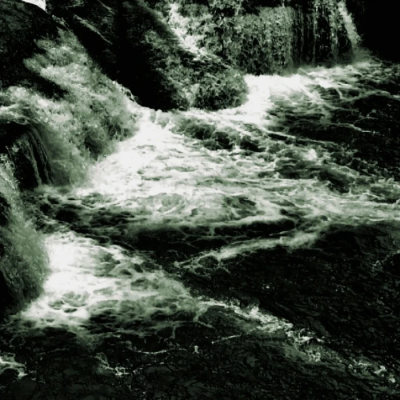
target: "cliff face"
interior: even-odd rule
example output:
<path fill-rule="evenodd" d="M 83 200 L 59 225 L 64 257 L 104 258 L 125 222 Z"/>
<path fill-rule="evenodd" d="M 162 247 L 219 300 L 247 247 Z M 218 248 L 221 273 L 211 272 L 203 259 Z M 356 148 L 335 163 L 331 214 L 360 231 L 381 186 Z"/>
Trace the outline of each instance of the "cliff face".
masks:
<path fill-rule="evenodd" d="M 60 96 L 63 92 L 55 84 L 32 71 L 23 62 L 41 51 L 37 45 L 36 40 L 57 37 L 57 27 L 51 17 L 39 8 L 33 5 L 10 0 L 1 0 L 0 5 L 0 52 L 1 56 L 0 71 L 0 318 L 8 313 L 18 311 L 26 302 L 39 295 L 46 270 L 46 257 L 31 225 L 26 221 L 18 191 L 19 189 L 32 188 L 51 179 L 51 172 L 48 165 L 46 151 L 42 145 L 37 129 L 26 113 L 22 118 L 14 118 L 15 108 L 5 93 L 9 87 L 23 86 L 29 90 L 36 90 L 44 96 Z"/>
<path fill-rule="evenodd" d="M 34 5 L 12 0 L 3 0 L 0 4 L 0 53 L 2 57 L 2 62 L 0 66 L 0 154 L 8 157 L 15 167 L 14 175 L 22 189 L 35 187 L 39 184 L 49 182 L 51 178 L 51 172 L 48 164 L 46 151 L 39 134 L 40 126 L 32 120 L 28 109 L 21 113 L 15 118 L 15 107 L 6 94 L 7 88 L 19 86 L 39 92 L 45 97 L 52 97 L 59 98 L 64 92 L 58 85 L 31 70 L 26 64 L 26 60 L 43 51 L 37 46 L 37 40 L 46 39 L 54 39 L 58 36 L 57 25 L 49 15 L 41 9 Z"/>
<path fill-rule="evenodd" d="M 363 44 L 380 56 L 395 61 L 400 61 L 400 28 L 398 22 L 397 2 L 389 0 L 376 1 L 370 0 L 346 0 L 348 10 L 353 16 L 354 21 L 363 40 Z"/>
<path fill-rule="evenodd" d="M 47 259 L 41 238 L 30 221 L 21 193 L 45 183 L 65 184 L 79 176 L 85 156 L 95 157 L 104 150 L 113 135 L 121 135 L 124 128 L 120 116 L 124 111 L 120 91 L 109 81 L 101 75 L 70 32 L 54 20 L 52 16 L 36 6 L 17 0 L 2 0 L 0 4 L 0 53 L 2 58 L 0 76 L 0 319 L 4 316 L 19 310 L 40 293 L 47 269 Z M 132 132 L 133 123 L 127 121 L 125 130 Z"/>

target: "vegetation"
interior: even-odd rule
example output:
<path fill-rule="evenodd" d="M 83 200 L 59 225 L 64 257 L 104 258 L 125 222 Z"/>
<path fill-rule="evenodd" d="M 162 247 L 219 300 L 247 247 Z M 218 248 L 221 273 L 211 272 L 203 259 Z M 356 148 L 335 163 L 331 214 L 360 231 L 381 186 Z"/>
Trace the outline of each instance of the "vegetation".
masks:
<path fill-rule="evenodd" d="M 187 27 L 187 35 L 199 35 L 198 46 L 206 49 L 210 53 L 216 56 L 232 67 L 245 73 L 258 74 L 269 74 L 286 70 L 292 66 L 292 49 L 294 40 L 293 31 L 294 12 L 292 8 L 285 7 L 265 8 L 260 6 L 267 6 L 271 7 L 281 5 L 282 1 L 240 1 L 236 0 L 224 1 L 188 1 L 178 0 L 179 12 L 188 19 Z M 154 6 L 159 13 L 163 14 L 168 22 L 169 17 L 166 2 L 161 2 Z"/>
<path fill-rule="evenodd" d="M 13 176 L 11 165 L 4 156 L 0 156 L 0 185 L 1 189 L 0 198 L 0 320 L 5 315 L 19 310 L 28 302 L 39 295 L 45 278 L 47 274 L 47 268 L 48 260 L 43 248 L 42 238 L 35 230 L 33 226 L 26 218 L 18 193 L 18 186 Z"/>
<path fill-rule="evenodd" d="M 93 58 L 110 78 L 116 80 L 130 90 L 136 97 L 139 104 L 164 111 L 174 109 L 185 109 L 194 105 L 213 109 L 236 106 L 243 99 L 246 91 L 242 75 L 227 68 L 212 68 L 217 75 L 212 76 L 209 67 L 201 68 L 192 54 L 183 48 L 176 35 L 160 16 L 160 9 L 168 10 L 168 2 L 159 2 L 155 10 L 142 0 L 128 2 L 120 0 L 105 0 L 104 4 L 86 1 L 79 5 L 70 0 L 66 0 L 61 4 L 52 4 L 50 8 L 58 16 L 64 18 Z M 216 99 L 210 99 L 214 94 Z"/>
<path fill-rule="evenodd" d="M 187 19 L 187 35 L 198 35 L 197 45 L 218 57 L 230 66 L 243 72 L 257 75 L 264 74 L 282 73 L 302 64 L 330 63 L 338 61 L 343 53 L 347 60 L 351 46 L 335 2 L 321 0 L 295 0 L 291 1 L 273 0 L 230 0 L 226 1 L 218 0 L 166 0 L 153 6 L 167 21 L 171 21 L 170 8 L 178 5 L 180 14 Z"/>
<path fill-rule="evenodd" d="M 129 22 L 126 35 L 129 46 L 137 56 L 137 60 L 134 71 L 130 72 L 130 81 L 127 87 L 133 87 L 135 92 L 142 103 L 161 110 L 176 109 L 185 109 L 191 106 L 212 110 L 239 106 L 245 98 L 247 90 L 242 74 L 212 58 L 202 59 L 197 59 L 182 46 L 174 32 L 163 22 L 158 14 L 149 8 L 144 8 L 140 1 L 128 4 L 124 3 L 124 16 Z"/>
<path fill-rule="evenodd" d="M 105 77 L 89 58 L 84 49 L 73 34 L 63 30 L 58 41 L 50 40 L 39 41 L 38 46 L 44 51 L 25 61 L 27 68 L 65 90 L 63 98 L 51 100 L 34 90 L 20 86 L 11 87 L 0 95 L 1 102 L 4 106 L 0 113 L 1 120 L 37 126 L 42 140 L 47 150 L 55 183 L 63 184 L 80 179 L 90 158 L 95 158 L 112 148 L 112 143 L 133 133 L 135 129 L 135 115 L 128 111 L 127 96 L 120 86 Z"/>

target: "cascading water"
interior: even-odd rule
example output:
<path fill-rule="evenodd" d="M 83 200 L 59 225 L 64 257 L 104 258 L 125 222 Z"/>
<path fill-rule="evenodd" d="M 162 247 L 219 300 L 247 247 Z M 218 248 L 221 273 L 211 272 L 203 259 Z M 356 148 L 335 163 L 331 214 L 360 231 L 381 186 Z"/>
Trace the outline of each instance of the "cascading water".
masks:
<path fill-rule="evenodd" d="M 68 92 L 62 99 L 50 100 L 30 89 L 10 87 L 5 94 L 8 103 L 0 108 L 0 117 L 18 120 L 28 107 L 38 128 L 32 140 L 26 134 L 0 161 L 0 291 L 5 279 L 13 282 L 15 300 L 28 301 L 42 289 L 42 293 L 20 312 L 9 317 L 0 328 L 0 391 L 11 397 L 26 392 L 33 399 L 113 398 L 118 399 L 216 398 L 231 399 L 321 399 L 375 398 L 396 399 L 399 395 L 399 346 L 394 330 L 399 327 L 396 258 L 387 261 L 387 255 L 396 254 L 400 241 L 399 179 L 396 128 L 400 123 L 394 112 L 399 105 L 400 69 L 397 65 L 386 64 L 367 55 L 348 65 L 303 68 L 288 76 L 247 75 L 248 99 L 241 107 L 209 112 L 194 108 L 177 112 L 161 112 L 139 107 L 121 87 L 105 78 L 94 66 L 72 34 L 63 33 L 62 42 L 41 41 L 44 53 L 26 61 L 27 65 Z M 21 160 L 17 152 L 24 152 L 40 185 L 34 191 L 21 193 L 14 175 Z M 354 48 L 359 41 L 343 1 L 339 8 Z M 182 40 L 190 40 L 180 25 Z M 320 0 L 319 8 L 330 3 Z"/>
<path fill-rule="evenodd" d="M 0 252 L 1 256 L 0 263 L 1 312 L 2 318 L 6 312 L 18 310 L 22 304 L 35 298 L 41 291 L 48 267 L 47 258 L 44 250 L 41 236 L 36 233 L 32 224 L 26 221 L 26 214 L 18 191 L 18 187 L 12 172 L 12 163 L 3 155 L 0 161 L 0 186 L 1 190 L 0 197 L 1 206 L 0 217 Z"/>
<path fill-rule="evenodd" d="M 319 0 L 284 2 L 266 2 L 262 8 L 252 12 L 245 12 L 247 2 L 241 2 L 234 12 L 231 7 L 238 2 L 227 3 L 215 1 L 208 7 L 202 2 L 188 2 L 181 0 L 169 3 L 168 11 L 161 9 L 165 19 L 188 49 L 199 54 L 210 52 L 219 56 L 226 62 L 234 64 L 247 73 L 258 75 L 263 74 L 284 73 L 292 70 L 300 65 L 321 63 L 333 65 L 342 60 L 350 60 L 352 50 L 341 9 L 346 6 L 338 7 L 337 0 Z"/>

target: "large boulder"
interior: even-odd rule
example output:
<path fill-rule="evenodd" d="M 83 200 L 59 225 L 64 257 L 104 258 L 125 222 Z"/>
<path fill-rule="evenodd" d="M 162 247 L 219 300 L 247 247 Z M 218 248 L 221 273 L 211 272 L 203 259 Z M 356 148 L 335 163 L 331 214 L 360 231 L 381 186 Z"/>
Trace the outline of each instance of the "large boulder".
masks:
<path fill-rule="evenodd" d="M 61 1 L 49 1 L 46 6 L 49 12 L 65 21 L 74 32 L 93 58 L 107 75 L 129 89 L 141 105 L 163 110 L 176 109 L 185 109 L 192 105 L 210 109 L 225 108 L 239 105 L 245 99 L 246 89 L 242 75 L 228 66 L 209 60 L 215 73 L 215 79 L 210 80 L 210 68 L 204 68 L 205 63 L 198 62 L 193 55 L 181 46 L 177 37 L 161 19 L 159 15 L 142 0 L 129 1 L 119 0 L 63 0 Z M 217 100 L 210 99 L 209 93 L 216 93 Z M 194 86 L 200 86 L 200 90 L 195 91 Z"/>
<path fill-rule="evenodd" d="M 0 70 L 0 90 L 16 85 L 23 85 L 29 87 L 34 87 L 49 95 L 60 94 L 61 91 L 52 83 L 29 70 L 24 64 L 24 60 L 31 57 L 40 51 L 36 44 L 36 40 L 44 38 L 57 37 L 57 25 L 47 13 L 35 5 L 16 0 L 1 0 L 0 5 L 0 53 L 1 57 Z"/>
<path fill-rule="evenodd" d="M 188 105 L 178 82 L 171 77 L 171 72 L 179 66 L 179 56 L 180 50 L 172 33 L 165 25 L 161 23 L 155 13 L 141 1 L 128 2 L 119 0 L 85 0 L 80 2 L 66 0 L 59 2 L 48 2 L 48 11 L 65 20 L 72 29 L 94 60 L 100 65 L 102 69 L 111 79 L 116 80 L 131 91 L 142 105 L 164 110 L 176 108 L 186 108 Z"/>

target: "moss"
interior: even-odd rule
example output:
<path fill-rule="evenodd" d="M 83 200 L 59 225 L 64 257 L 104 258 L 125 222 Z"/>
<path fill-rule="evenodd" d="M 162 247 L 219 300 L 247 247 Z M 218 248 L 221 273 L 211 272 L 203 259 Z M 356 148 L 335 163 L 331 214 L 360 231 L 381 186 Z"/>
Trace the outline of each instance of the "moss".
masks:
<path fill-rule="evenodd" d="M 212 75 L 208 67 L 199 67 L 194 55 L 183 48 L 177 36 L 162 19 L 160 14 L 149 7 L 155 4 L 138 0 L 128 2 L 123 0 L 83 1 L 78 4 L 71 0 L 65 0 L 63 5 L 57 4 L 49 5 L 54 13 L 65 18 L 83 44 L 105 73 L 129 89 L 136 97 L 139 104 L 164 111 L 172 109 L 186 109 L 191 105 L 213 109 L 237 106 L 244 98 L 246 88 L 241 74 L 228 68 L 220 68 Z M 167 10 L 169 2 L 160 2 L 156 8 Z M 92 146 L 90 138 L 86 144 L 96 152 L 96 147 Z"/>
<path fill-rule="evenodd" d="M 242 104 L 246 98 L 247 87 L 242 74 L 238 71 L 230 68 L 213 73 L 205 72 L 199 76 L 197 81 L 198 87 L 193 105 L 195 107 L 196 107 L 208 110 L 215 110 L 233 107 L 236 107 Z"/>
<path fill-rule="evenodd" d="M 4 156 L 0 156 L 0 214 L 1 218 L 0 223 L 0 320 L 6 315 L 17 311 L 24 307 L 28 302 L 39 295 L 45 278 L 48 272 L 48 262 L 41 236 L 36 232 L 24 211 L 24 206 L 19 195 L 17 183 L 13 175 L 11 163 Z"/>
<path fill-rule="evenodd" d="M 123 2 L 123 13 L 125 20 L 125 40 L 122 45 L 125 49 L 129 50 L 129 57 L 134 54 L 134 62 L 121 61 L 121 66 L 122 83 L 133 89 L 134 94 L 138 96 L 139 102 L 143 105 L 162 110 L 177 109 L 184 109 L 188 107 L 188 102 L 181 89 L 177 71 L 180 67 L 180 51 L 178 41 L 165 25 L 160 22 L 153 11 L 136 2 L 132 3 Z"/>
<path fill-rule="evenodd" d="M 206 49 L 212 54 L 217 56 L 232 67 L 254 75 L 265 74 L 282 73 L 303 64 L 333 64 L 342 58 L 349 59 L 349 51 L 351 47 L 335 1 L 331 0 L 255 1 L 248 0 L 244 1 L 235 0 L 223 1 L 198 1 L 176 0 L 180 7 L 179 12 L 189 19 L 188 34 L 202 36 L 197 45 Z M 159 10 L 164 10 L 158 6 Z"/>
<path fill-rule="evenodd" d="M 102 74 L 98 67 L 93 63 L 82 46 L 71 32 L 61 31 L 58 40 L 44 40 L 37 43 L 42 52 L 25 61 L 25 65 L 31 72 L 48 80 L 63 89 L 66 94 L 60 99 L 49 99 L 32 89 L 17 86 L 0 93 L 0 104 L 3 105 L 1 116 L 4 125 L 0 133 L 0 153 L 9 153 L 14 146 L 17 150 L 27 145 L 26 141 L 29 136 L 31 160 L 35 160 L 42 183 L 47 181 L 47 171 L 51 171 L 53 183 L 62 185 L 78 181 L 83 177 L 90 160 L 110 151 L 115 141 L 133 134 L 136 128 L 136 114 L 131 110 L 133 103 L 128 104 L 128 92 Z M 43 162 L 47 157 L 49 165 Z M 20 143 L 15 142 L 21 137 Z M 32 180 L 31 185 L 38 181 Z"/>
<path fill-rule="evenodd" d="M 23 85 L 26 87 L 32 87 L 40 91 L 47 96 L 61 96 L 64 92 L 57 87 L 58 86 L 42 77 L 38 76 L 25 67 L 23 60 L 30 57 L 34 54 L 41 51 L 36 44 L 36 40 L 46 38 L 55 38 L 57 35 L 57 25 L 50 16 L 38 7 L 31 4 L 9 0 L 2 0 L 0 3 L 0 52 L 1 56 L 0 71 L 0 90 L 15 85 Z"/>

